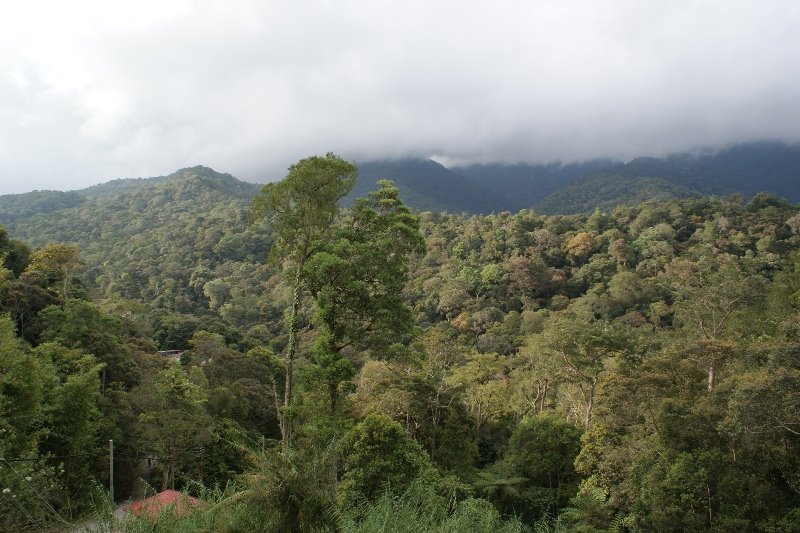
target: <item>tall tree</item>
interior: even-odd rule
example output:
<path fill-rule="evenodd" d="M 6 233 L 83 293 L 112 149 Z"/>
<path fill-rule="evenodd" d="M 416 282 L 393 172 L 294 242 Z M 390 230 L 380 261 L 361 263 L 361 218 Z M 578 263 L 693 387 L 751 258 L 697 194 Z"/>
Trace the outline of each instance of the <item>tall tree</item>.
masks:
<path fill-rule="evenodd" d="M 270 261 L 286 263 L 290 272 L 288 281 L 293 291 L 291 310 L 289 316 L 289 340 L 285 355 L 286 369 L 284 400 L 284 411 L 279 418 L 284 447 L 291 445 L 291 432 L 289 411 L 292 405 L 294 359 L 297 351 L 298 315 L 301 303 L 301 295 L 305 281 L 304 272 L 306 263 L 330 239 L 335 220 L 339 212 L 338 202 L 353 188 L 357 173 L 357 167 L 330 153 L 324 157 L 315 156 L 302 160 L 291 166 L 287 175 L 281 182 L 266 184 L 253 201 L 251 209 L 251 220 L 256 221 L 266 219 L 270 221 L 274 240 L 270 255 Z"/>
<path fill-rule="evenodd" d="M 718 367 L 730 350 L 720 341 L 729 327 L 731 319 L 737 312 L 748 306 L 759 303 L 764 294 L 764 279 L 759 275 L 747 271 L 746 264 L 735 256 L 724 254 L 718 256 L 707 253 L 696 262 L 683 258 L 675 259 L 668 266 L 664 276 L 675 297 L 675 310 L 676 318 L 693 328 L 701 346 L 705 350 L 708 371 L 707 386 L 709 392 L 713 390 L 716 384 Z"/>
<path fill-rule="evenodd" d="M 51 429 L 46 426 L 47 416 L 47 393 L 56 378 L 53 366 L 30 354 L 22 340 L 15 336 L 14 324 L 7 315 L 0 315 L 0 459 L 0 531 L 29 531 L 34 529 L 44 529 L 40 525 L 52 519 L 53 513 L 51 503 L 46 497 L 55 497 L 54 490 L 42 491 L 45 482 L 48 488 L 55 485 L 54 472 L 46 466 L 44 459 L 39 460 L 39 443 Z M 30 487 L 36 487 L 47 496 L 41 499 Z M 8 458 L 26 458 L 18 463 L 8 462 Z"/>
<path fill-rule="evenodd" d="M 467 356 L 466 363 L 455 369 L 448 378 L 450 383 L 461 388 L 462 401 L 474 417 L 474 435 L 476 446 L 480 443 L 483 428 L 486 423 L 501 416 L 507 411 L 509 398 L 508 359 L 494 354 L 485 354 L 473 353 Z"/>
<path fill-rule="evenodd" d="M 316 319 L 323 332 L 315 348 L 315 359 L 329 387 L 332 413 L 337 411 L 340 382 L 349 380 L 355 373 L 351 363 L 341 355 L 344 348 L 371 349 L 379 358 L 392 343 L 401 341 L 410 334 L 414 326 L 412 310 L 404 301 L 402 291 L 408 279 L 409 261 L 412 255 L 424 250 L 424 242 L 419 230 L 419 220 L 399 198 L 399 190 L 389 181 L 379 181 L 379 189 L 369 194 L 367 198 L 359 198 L 349 215 L 337 228 L 335 239 L 309 260 L 304 273 L 317 305 Z"/>
<path fill-rule="evenodd" d="M 28 267 L 29 270 L 40 271 L 46 274 L 56 274 L 61 282 L 61 290 L 64 304 L 65 306 L 69 296 L 68 289 L 70 279 L 75 272 L 83 263 L 80 256 L 80 249 L 77 245 L 59 242 L 47 244 L 31 254 L 31 261 Z"/>
<path fill-rule="evenodd" d="M 189 375 L 177 364 L 173 364 L 169 367 L 157 373 L 156 383 L 143 385 L 137 392 L 137 400 L 141 405 L 139 424 L 141 435 L 157 453 L 162 469 L 162 490 L 167 489 L 170 485 L 174 488 L 176 474 L 182 468 L 197 460 L 197 451 L 209 441 L 211 421 L 206 411 L 207 391 L 193 382 Z"/>
<path fill-rule="evenodd" d="M 591 421 L 598 381 L 607 368 L 608 361 L 615 356 L 632 354 L 634 347 L 633 332 L 621 324 L 595 320 L 573 315 L 556 315 L 548 321 L 543 332 L 534 339 L 532 348 L 540 351 L 559 361 L 568 380 L 577 386 L 583 401 L 583 425 L 588 429 Z"/>
<path fill-rule="evenodd" d="M 501 509 L 509 514 L 521 515 L 531 522 L 548 513 L 553 514 L 565 506 L 577 491 L 579 479 L 574 464 L 581 446 L 581 430 L 551 411 L 524 418 L 514 430 L 504 454 L 503 458 L 480 474 L 476 485 L 493 498 Z"/>

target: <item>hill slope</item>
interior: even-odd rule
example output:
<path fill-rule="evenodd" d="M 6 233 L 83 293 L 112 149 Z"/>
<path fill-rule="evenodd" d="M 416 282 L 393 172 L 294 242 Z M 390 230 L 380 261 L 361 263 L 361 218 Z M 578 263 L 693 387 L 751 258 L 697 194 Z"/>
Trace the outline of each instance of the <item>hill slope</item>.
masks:
<path fill-rule="evenodd" d="M 646 177 L 628 177 L 615 175 L 597 174 L 571 184 L 556 192 L 534 205 L 534 211 L 544 214 L 559 214 L 590 213 L 596 209 L 609 212 L 618 205 L 635 205 L 649 200 L 662 201 L 669 199 L 680 199 L 703 196 L 699 192 L 668 181 L 662 178 Z"/>
<path fill-rule="evenodd" d="M 430 160 L 405 159 L 394 161 L 372 161 L 359 163 L 359 176 L 353 191 L 345 198 L 345 205 L 350 205 L 355 198 L 363 196 L 376 188 L 375 182 L 381 179 L 390 179 L 399 187 L 401 199 L 417 211 L 485 213 L 508 210 L 510 205 L 507 200 L 493 191 L 492 187 L 474 182 L 449 170 L 440 164 Z"/>
<path fill-rule="evenodd" d="M 431 160 L 409 159 L 390 161 L 368 161 L 359 164 L 359 179 L 344 205 L 374 189 L 377 179 L 391 179 L 397 184 L 406 203 L 417 211 L 484 213 L 519 210 L 534 207 L 553 213 L 565 214 L 650 199 L 702 194 L 727 195 L 742 192 L 747 198 L 763 191 L 800 203 L 800 146 L 774 142 L 738 144 L 715 153 L 697 154 L 677 154 L 662 158 L 644 157 L 621 163 L 606 159 L 562 165 L 515 165 L 485 164 L 449 169 Z M 260 190 L 260 185 L 242 182 L 204 167 L 194 167 L 179 171 L 172 175 L 153 178 L 116 180 L 78 191 L 37 191 L 20 195 L 0 195 L 0 223 L 12 229 L 32 217 L 84 207 L 89 203 L 123 195 L 129 195 L 173 182 L 184 174 L 227 197 L 247 202 Z M 602 180 L 594 182 L 581 181 L 593 175 L 605 176 Z M 32 235 L 35 243 L 42 237 Z"/>
<path fill-rule="evenodd" d="M 451 169 L 457 173 L 467 177 L 476 183 L 490 189 L 496 194 L 502 197 L 504 202 L 504 209 L 516 212 L 525 208 L 529 208 L 556 191 L 588 175 L 608 169 L 620 163 L 609 159 L 602 159 L 582 163 L 537 165 L 521 164 L 512 165 L 494 164 L 481 164 Z"/>
<path fill-rule="evenodd" d="M 432 161 L 412 160 L 360 163 L 360 179 L 348 201 L 371 190 L 375 181 L 381 178 L 392 179 L 397 183 L 406 202 L 417 210 L 481 213 L 512 211 L 534 207 L 548 212 L 565 214 L 589 211 L 595 208 L 634 203 L 649 199 L 683 198 L 700 194 L 725 196 L 739 192 L 749 198 L 763 191 L 800 203 L 800 146 L 776 142 L 756 142 L 736 145 L 713 153 L 680 153 L 661 158 L 641 157 L 624 164 L 607 158 L 580 163 L 539 165 L 523 164 L 481 164 L 448 169 Z M 596 181 L 585 181 L 591 176 L 604 176 Z"/>
<path fill-rule="evenodd" d="M 127 298 L 147 300 L 168 299 L 168 307 L 189 309 L 196 305 L 205 306 L 204 282 L 213 278 L 213 272 L 224 264 L 245 261 L 262 263 L 270 244 L 265 231 L 247 229 L 247 212 L 251 199 L 262 186 L 242 182 L 227 174 L 221 174 L 205 167 L 195 167 L 181 170 L 169 176 L 143 180 L 122 180 L 66 194 L 77 199 L 74 205 L 54 209 L 40 203 L 41 192 L 3 200 L 9 203 L 25 201 L 39 209 L 27 217 L 17 216 L 7 224 L 9 234 L 36 246 L 55 241 L 74 242 L 81 246 L 86 264 L 87 279 L 105 292 L 118 294 Z"/>
<path fill-rule="evenodd" d="M 22 220 L 41 213 L 47 213 L 79 206 L 85 201 L 85 197 L 76 191 L 68 192 L 48 190 L 44 191 L 34 191 L 22 194 L 12 194 L 0 196 L 0 225 L 11 225 L 18 220 Z"/>
<path fill-rule="evenodd" d="M 741 193 L 749 198 L 760 192 L 768 192 L 794 202 L 800 202 L 800 145 L 791 145 L 778 142 L 760 142 L 736 145 L 711 154 L 678 154 L 662 158 L 639 158 L 613 168 L 608 172 L 627 177 L 652 176 L 662 178 L 705 194 L 722 195 Z"/>

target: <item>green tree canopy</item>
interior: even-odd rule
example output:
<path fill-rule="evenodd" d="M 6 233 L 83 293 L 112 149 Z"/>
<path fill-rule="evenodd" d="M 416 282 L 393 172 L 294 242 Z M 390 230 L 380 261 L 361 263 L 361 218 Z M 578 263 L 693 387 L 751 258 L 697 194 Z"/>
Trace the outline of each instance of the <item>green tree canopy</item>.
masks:
<path fill-rule="evenodd" d="M 63 300 L 65 304 L 68 299 L 68 288 L 71 277 L 78 268 L 83 265 L 80 248 L 77 245 L 59 242 L 50 243 L 34 251 L 31 255 L 28 270 L 39 271 L 47 275 L 55 275 L 56 279 L 60 280 Z"/>
<path fill-rule="evenodd" d="M 292 306 L 289 316 L 289 340 L 286 352 L 286 373 L 284 399 L 285 410 L 281 419 L 281 431 L 286 447 L 291 443 L 291 429 L 288 411 L 292 405 L 293 383 L 293 368 L 297 347 L 298 315 L 301 302 L 301 293 L 305 280 L 304 271 L 306 263 L 330 238 L 334 223 L 339 211 L 339 202 L 353 187 L 357 173 L 357 167 L 330 153 L 324 157 L 314 156 L 300 161 L 290 167 L 287 176 L 280 182 L 267 184 L 253 201 L 251 209 L 251 221 L 268 220 L 272 228 L 274 240 L 269 259 L 275 262 L 287 261 L 292 271 L 288 281 L 293 290 Z"/>
<path fill-rule="evenodd" d="M 350 432 L 344 447 L 344 473 L 339 489 L 340 500 L 346 506 L 358 503 L 363 499 L 374 501 L 386 490 L 390 488 L 394 493 L 402 493 L 422 471 L 431 467 L 427 454 L 405 431 L 398 423 L 383 415 L 369 415 Z"/>
<path fill-rule="evenodd" d="M 414 324 L 412 310 L 405 302 L 402 291 L 408 279 L 410 257 L 424 248 L 424 242 L 419 231 L 419 219 L 399 200 L 398 189 L 389 181 L 381 181 L 379 189 L 365 198 L 358 199 L 351 212 L 336 228 L 334 239 L 308 260 L 304 273 L 317 305 L 316 320 L 322 331 L 315 349 L 315 360 L 329 385 L 332 411 L 336 412 L 339 382 L 352 378 L 354 371 L 350 362 L 341 356 L 341 351 L 347 347 L 358 350 L 370 349 L 374 357 L 385 357 L 385 352 L 392 343 L 403 341 L 412 331 Z"/>

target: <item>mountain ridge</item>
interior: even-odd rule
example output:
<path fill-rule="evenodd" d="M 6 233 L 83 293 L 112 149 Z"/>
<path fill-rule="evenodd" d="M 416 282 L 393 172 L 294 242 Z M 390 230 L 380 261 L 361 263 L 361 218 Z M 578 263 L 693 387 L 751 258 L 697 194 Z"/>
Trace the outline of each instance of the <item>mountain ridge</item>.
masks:
<path fill-rule="evenodd" d="M 368 161 L 358 163 L 359 174 L 354 188 L 344 201 L 344 205 L 351 205 L 354 199 L 365 195 L 376 188 L 376 182 L 381 179 L 390 179 L 399 187 L 401 199 L 417 211 L 485 213 L 507 210 L 506 200 L 490 188 L 460 175 L 432 160 L 406 158 L 398 160 Z"/>
<path fill-rule="evenodd" d="M 609 212 L 621 205 L 635 205 L 648 201 L 662 201 L 673 199 L 697 198 L 705 196 L 698 191 L 674 183 L 663 178 L 639 176 L 631 177 L 602 173 L 597 173 L 576 181 L 551 194 L 533 206 L 535 212 L 548 215 L 582 213 L 587 214 L 597 209 Z"/>
<path fill-rule="evenodd" d="M 768 141 L 731 146 L 715 152 L 674 154 L 664 157 L 640 157 L 627 162 L 601 159 L 578 163 L 532 165 L 521 163 L 509 165 L 490 163 L 449 168 L 431 160 L 409 158 L 396 160 L 364 161 L 359 163 L 359 176 L 353 190 L 342 202 L 345 206 L 374 189 L 377 179 L 390 179 L 399 187 L 403 200 L 415 211 L 487 214 L 493 212 L 545 209 L 550 213 L 568 214 L 638 201 L 699 194 L 724 196 L 741 192 L 747 199 L 762 191 L 800 203 L 800 145 Z M 79 207 L 87 202 L 140 191 L 183 180 L 196 182 L 198 190 L 212 189 L 246 203 L 261 190 L 262 184 L 247 182 L 204 166 L 182 168 L 166 176 L 119 179 L 73 191 L 40 191 L 0 196 L 0 224 L 12 226 L 18 221 L 35 216 Z M 188 186 L 183 192 L 190 195 Z"/>

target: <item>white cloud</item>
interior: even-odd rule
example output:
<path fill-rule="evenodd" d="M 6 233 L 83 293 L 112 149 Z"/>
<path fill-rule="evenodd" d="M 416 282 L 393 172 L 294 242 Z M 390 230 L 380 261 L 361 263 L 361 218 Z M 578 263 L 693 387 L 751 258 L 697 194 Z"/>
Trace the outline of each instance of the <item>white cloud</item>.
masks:
<path fill-rule="evenodd" d="M 12 3 L 0 21 L 0 194 L 39 188 L 73 188 L 116 177 L 163 174 L 188 165 L 205 164 L 250 180 L 278 179 L 293 161 L 310 154 L 332 151 L 357 159 L 434 154 L 442 161 L 547 161 L 654 154 L 765 137 L 800 141 L 800 76 L 794 54 L 800 47 L 800 5 L 792 1 L 590 1 L 406 2 L 309 0 L 296 2 L 150 1 L 130 3 L 96 1 Z"/>

